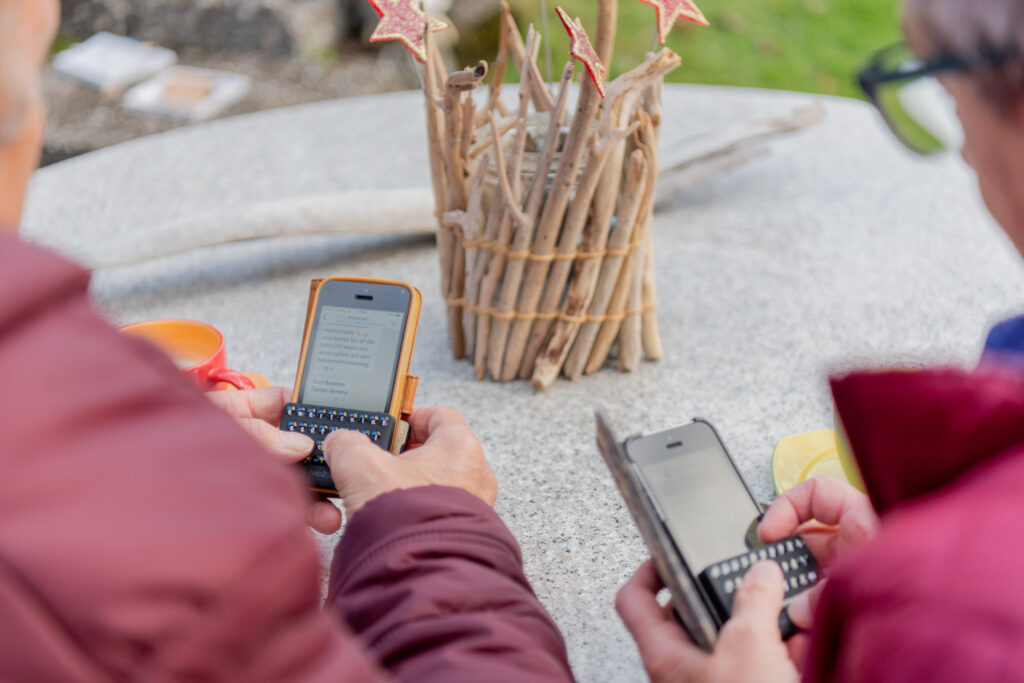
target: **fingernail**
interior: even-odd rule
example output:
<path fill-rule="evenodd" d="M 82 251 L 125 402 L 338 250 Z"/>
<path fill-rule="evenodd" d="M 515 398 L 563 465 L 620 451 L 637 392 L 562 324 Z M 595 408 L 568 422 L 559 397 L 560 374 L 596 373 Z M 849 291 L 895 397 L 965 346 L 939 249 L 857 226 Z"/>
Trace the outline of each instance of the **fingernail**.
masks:
<path fill-rule="evenodd" d="M 289 432 L 281 431 L 279 438 L 279 445 L 285 450 L 304 455 L 309 453 L 313 450 L 314 443 L 312 439 L 304 434 L 296 432 Z"/>

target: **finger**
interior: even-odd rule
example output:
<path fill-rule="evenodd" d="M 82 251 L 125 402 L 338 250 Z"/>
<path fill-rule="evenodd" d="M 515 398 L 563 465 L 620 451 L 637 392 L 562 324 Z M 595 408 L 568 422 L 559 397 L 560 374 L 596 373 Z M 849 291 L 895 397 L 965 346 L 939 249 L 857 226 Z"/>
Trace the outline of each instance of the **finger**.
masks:
<path fill-rule="evenodd" d="M 274 426 L 278 426 L 283 408 L 290 399 L 290 391 L 282 387 L 267 387 L 261 388 L 233 391 L 208 392 L 207 396 L 215 404 L 236 418 L 253 418 L 265 420 Z"/>
<path fill-rule="evenodd" d="M 788 604 L 787 609 L 791 620 L 795 625 L 804 630 L 810 629 L 813 623 L 813 616 L 826 581 L 822 581 L 810 589 L 803 592 L 794 597 Z"/>
<path fill-rule="evenodd" d="M 353 430 L 339 430 L 325 438 L 323 446 L 326 461 L 332 471 L 343 472 L 353 466 L 357 467 L 365 461 L 383 457 L 391 458 L 391 455 L 370 441 L 367 436 Z"/>
<path fill-rule="evenodd" d="M 334 505 L 328 501 L 318 501 L 310 505 L 307 512 L 307 524 L 319 533 L 327 535 L 335 533 L 340 529 L 342 520 L 341 511 Z"/>
<path fill-rule="evenodd" d="M 734 624 L 730 630 L 736 630 L 739 623 L 744 624 L 744 631 L 766 637 L 769 636 L 782 642 L 778 623 L 785 591 L 783 574 L 779 566 L 773 561 L 762 561 L 757 563 L 744 575 L 742 584 L 735 596 L 731 616 L 727 624 Z"/>
<path fill-rule="evenodd" d="M 766 512 L 759 525 L 759 536 L 765 542 L 772 542 L 791 535 L 803 523 L 813 519 L 825 525 L 841 525 L 844 518 L 860 527 L 858 533 L 867 533 L 864 524 L 875 517 L 867 496 L 851 486 L 830 477 L 815 477 L 785 492 L 775 500 Z M 874 525 L 868 524 L 872 530 Z"/>
<path fill-rule="evenodd" d="M 810 638 L 809 634 L 803 633 L 798 633 L 790 637 L 786 642 L 786 646 L 789 658 L 798 671 L 803 670 L 810 644 Z"/>
<path fill-rule="evenodd" d="M 461 414 L 452 409 L 444 407 L 432 407 L 415 410 L 410 417 L 410 442 L 435 445 L 445 450 L 452 448 L 465 447 L 467 440 L 478 441 Z"/>
<path fill-rule="evenodd" d="M 276 456 L 288 462 L 299 462 L 311 453 L 314 445 L 313 440 L 304 434 L 279 430 L 263 420 L 250 418 L 236 420 L 238 424 L 269 451 Z"/>
<path fill-rule="evenodd" d="M 635 641 L 647 672 L 666 672 L 666 681 L 670 670 L 672 679 L 684 680 L 705 662 L 707 655 L 693 644 L 685 632 L 676 622 L 673 614 L 663 609 L 655 597 L 663 585 L 652 560 L 648 560 L 642 565 L 619 591 L 615 600 L 615 609 Z"/>

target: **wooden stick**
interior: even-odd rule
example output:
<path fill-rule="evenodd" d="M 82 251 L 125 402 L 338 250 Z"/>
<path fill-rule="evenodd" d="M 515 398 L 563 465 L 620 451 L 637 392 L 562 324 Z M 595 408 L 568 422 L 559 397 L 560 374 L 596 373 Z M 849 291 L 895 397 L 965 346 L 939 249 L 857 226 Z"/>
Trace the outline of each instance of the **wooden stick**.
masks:
<path fill-rule="evenodd" d="M 488 307 L 492 304 L 496 292 L 505 272 L 507 261 L 504 251 L 513 242 L 513 233 L 512 206 L 503 200 L 502 220 L 495 249 L 480 286 L 479 303 L 480 307 Z M 507 177 L 511 179 L 511 185 L 514 197 L 519 197 L 521 192 L 520 172 L 527 134 L 527 122 L 531 97 L 530 72 L 526 71 L 519 87 L 519 109 L 514 147 L 508 165 Z M 488 314 L 480 313 L 477 320 L 477 333 L 474 364 L 477 378 L 482 380 L 489 366 L 490 350 L 490 342 L 493 327 L 500 321 Z M 499 153 L 501 145 L 498 140 L 493 148 Z M 500 155 L 498 165 L 502 165 Z M 503 197 L 503 193 L 495 193 Z"/>
<path fill-rule="evenodd" d="M 526 265 L 525 255 L 529 255 L 536 222 L 525 212 L 520 212 L 517 205 L 511 211 L 516 224 L 512 241 L 512 251 L 517 257 L 508 257 L 498 297 L 495 306 L 496 314 L 492 320 L 487 355 L 487 369 L 495 380 L 503 379 L 502 363 L 509 330 Z M 546 172 L 542 176 L 539 168 L 535 174 L 528 204 L 539 207 Z M 571 130 L 562 153 L 559 171 L 575 149 L 570 147 L 573 142 L 573 131 Z M 526 51 L 532 57 L 537 38 L 531 26 L 528 32 Z M 532 69 L 523 69 L 526 80 L 533 82 Z M 551 205 L 553 190 L 548 197 L 545 209 Z M 581 133 L 577 131 L 575 136 L 579 137 Z"/>
<path fill-rule="evenodd" d="M 609 302 L 606 314 L 608 318 L 601 326 L 584 370 L 585 374 L 591 374 L 602 366 L 621 327 L 622 318 L 630 293 L 630 287 L 639 249 L 631 248 L 621 269 L 615 285 L 615 289 Z"/>
<path fill-rule="evenodd" d="M 503 197 L 505 205 L 515 223 L 521 227 L 532 226 L 533 222 L 519 207 L 516 192 L 513 188 L 504 167 L 503 154 L 499 144 L 494 148 L 498 160 L 497 169 L 499 188 Z M 492 114 L 490 122 L 493 137 L 498 139 L 499 135 L 496 121 Z"/>
<path fill-rule="evenodd" d="M 547 188 L 547 176 L 555 155 L 561 135 L 561 128 L 568 99 L 569 86 L 573 78 L 575 71 L 574 61 L 570 60 L 564 68 L 561 76 L 557 100 L 550 116 L 543 146 L 529 191 L 526 210 L 528 216 L 535 221 Z"/>
<path fill-rule="evenodd" d="M 568 135 L 537 226 L 537 243 L 530 252 L 545 256 L 551 253 L 565 214 L 572 189 L 575 185 L 588 140 L 593 133 L 594 119 L 601 98 L 593 82 L 587 78 L 582 87 L 573 124 Z M 502 313 L 514 310 L 527 315 L 534 313 L 551 261 L 532 261 L 520 306 L 515 306 L 526 265 L 524 259 L 509 264 L 497 309 Z M 515 344 L 507 360 L 504 359 L 510 320 L 497 320 L 490 342 L 490 369 L 493 375 L 506 381 L 516 378 L 529 332 L 529 321 L 518 326 Z M 531 249 L 533 230 L 522 230 L 515 243 L 516 251 Z"/>
<path fill-rule="evenodd" d="M 668 49 L 649 56 L 644 63 L 609 83 L 605 100 L 606 125 L 621 125 L 623 117 L 629 117 L 634 104 L 646 87 L 662 78 L 679 64 L 679 58 Z M 552 384 L 563 362 L 567 364 L 568 376 L 577 377 L 584 368 L 588 350 L 586 342 L 578 352 L 573 344 L 580 325 L 559 319 L 541 346 L 543 350 L 538 354 L 533 375 L 534 387 L 543 388 Z M 579 313 L 566 313 L 580 306 L 587 307 L 597 282 L 597 268 L 601 265 L 582 262 L 574 271 L 563 311 L 568 317 L 577 317 Z M 610 221 L 618 186 L 613 174 L 617 171 L 613 165 L 609 165 L 604 172 L 608 178 L 605 192 L 597 191 L 598 198 L 613 194 L 611 199 L 599 200 L 594 209 L 595 215 L 584 236 L 584 242 L 598 243 L 602 238 L 601 227 L 604 220 Z M 576 356 L 565 360 L 571 349 Z M 653 188 L 647 187 L 645 192 L 653 192 Z"/>
<path fill-rule="evenodd" d="M 617 319 L 628 308 L 639 309 L 642 298 L 642 278 L 646 252 L 643 243 L 650 232 L 654 192 L 657 179 L 657 141 L 652 119 L 641 106 L 636 113 L 642 124 L 638 136 L 637 149 L 643 153 L 647 162 L 648 181 L 642 198 L 627 271 L 620 273 L 616 286 L 625 291 L 616 291 L 608 308 L 610 319 L 602 324 L 584 369 L 585 373 L 590 374 L 602 366 L 616 337 L 620 336 L 620 355 L 622 351 L 623 333 L 629 336 L 625 350 L 628 355 L 624 364 L 620 362 L 620 369 L 635 368 L 639 361 L 641 344 L 639 316 L 627 325 L 626 319 Z"/>
<path fill-rule="evenodd" d="M 426 115 L 429 151 L 436 207 L 435 212 L 438 221 L 437 240 L 441 277 L 441 292 L 444 299 L 449 300 L 451 286 L 451 269 L 453 259 L 454 239 L 449 228 L 444 224 L 443 215 L 448 209 L 448 177 L 443 147 L 444 133 L 444 126 L 437 102 L 438 87 L 437 72 L 434 65 L 439 62 L 440 57 L 428 27 L 425 33 L 425 47 L 428 57 L 428 62 L 424 71 L 424 86 L 426 102 Z M 452 349 L 454 357 L 460 358 L 462 354 L 461 340 L 452 339 Z M 457 312 L 452 306 L 447 306 L 450 333 L 454 328 L 450 321 Z"/>
<path fill-rule="evenodd" d="M 660 52 L 650 55 L 642 64 L 612 81 L 606 86 L 606 100 L 614 102 L 620 96 L 628 92 L 638 92 L 653 82 L 662 78 L 680 64 L 680 57 L 667 48 L 663 48 Z"/>
<path fill-rule="evenodd" d="M 471 357 L 475 357 L 478 315 L 474 309 L 479 305 L 480 287 L 481 281 L 490 263 L 492 252 L 486 249 L 474 248 L 472 261 L 467 259 L 467 278 L 464 296 L 467 306 L 463 311 L 463 325 L 466 342 L 466 352 Z M 500 193 L 492 191 L 486 224 L 482 237 L 483 243 L 494 244 L 504 212 L 503 207 L 503 199 Z"/>
<path fill-rule="evenodd" d="M 568 319 L 560 319 L 556 321 L 536 360 L 532 381 L 535 388 L 542 389 L 553 383 L 566 360 L 577 334 L 581 328 L 580 322 L 570 318 L 580 318 L 587 311 L 603 313 L 611 287 L 606 281 L 614 283 L 615 277 L 607 274 L 617 272 L 623 257 L 621 253 L 607 255 L 604 259 L 590 258 L 577 261 L 562 312 Z M 621 252 L 628 246 L 647 178 L 645 155 L 634 153 L 630 158 L 623 191 L 622 210 L 610 237 L 606 231 L 588 230 L 580 249 L 582 253 L 602 253 L 606 244 L 609 250 Z M 594 296 L 599 294 L 603 297 L 595 308 Z"/>
<path fill-rule="evenodd" d="M 533 103 L 537 111 L 549 112 L 553 110 L 554 104 L 549 93 L 544 85 L 544 80 L 536 64 L 536 47 L 531 48 L 529 52 L 524 44 L 523 39 L 510 10 L 507 11 L 507 3 L 503 3 L 502 21 L 508 40 L 509 52 L 520 74 L 520 83 L 528 80 L 532 83 L 530 92 Z M 526 78 L 529 71 L 529 79 Z"/>
<path fill-rule="evenodd" d="M 459 153 L 461 162 L 465 168 L 469 159 L 469 152 L 473 142 L 475 133 L 475 122 L 476 106 L 475 101 L 471 95 L 464 99 L 462 117 L 462 127 Z"/>
<path fill-rule="evenodd" d="M 500 96 L 507 67 L 509 52 L 509 33 L 506 28 L 507 24 L 506 16 L 511 20 L 511 11 L 507 2 L 502 0 L 500 14 L 499 42 L 497 55 L 492 73 L 492 78 L 489 85 L 489 93 L 487 111 L 494 111 L 500 101 Z M 477 124 L 482 125 L 483 121 Z"/>
<path fill-rule="evenodd" d="M 428 60 L 430 65 L 434 71 L 433 77 L 435 82 L 439 85 L 446 82 L 448 74 L 442 56 L 435 40 L 431 40 L 428 49 Z"/>
<path fill-rule="evenodd" d="M 656 308 L 656 285 L 653 242 L 652 236 L 649 231 L 646 243 L 646 255 L 643 278 L 642 304 L 643 308 L 642 321 L 642 342 L 645 358 L 651 361 L 661 360 L 664 355 L 663 347 L 657 323 Z"/>
<path fill-rule="evenodd" d="M 475 241 L 481 237 L 485 219 L 483 208 L 484 195 L 482 191 L 482 187 L 491 162 L 491 156 L 487 155 L 477 167 L 472 177 L 467 210 L 456 210 L 445 213 L 443 218 L 446 225 L 456 230 L 460 240 Z M 476 252 L 477 248 L 473 247 L 471 251 Z"/>
<path fill-rule="evenodd" d="M 649 238 L 649 230 L 645 229 L 647 236 L 643 245 L 636 248 L 631 280 L 627 285 L 629 292 L 626 305 L 628 313 L 622 321 L 619 333 L 619 354 L 618 363 L 620 371 L 630 372 L 636 369 L 640 362 L 642 354 L 642 330 L 641 325 L 642 283 L 646 258 L 646 243 Z"/>
<path fill-rule="evenodd" d="M 463 132 L 463 109 L 462 100 L 463 94 L 476 88 L 487 73 L 487 63 L 481 60 L 476 66 L 462 71 L 455 72 L 448 77 L 445 87 L 444 100 L 444 111 L 447 125 L 444 147 L 445 160 L 448 176 L 448 210 L 464 209 L 466 204 L 465 165 L 461 155 Z"/>
<path fill-rule="evenodd" d="M 598 5 L 597 36 L 594 45 L 600 59 L 607 70 L 607 73 L 611 73 L 611 64 L 613 56 L 614 45 L 617 22 L 617 0 L 601 0 Z"/>
<path fill-rule="evenodd" d="M 621 188 L 625 151 L 625 141 L 616 145 L 612 160 L 603 173 L 594 204 L 591 221 L 587 228 L 588 233 L 594 233 L 588 240 L 591 244 L 601 245 L 601 235 L 607 235 L 616 209 L 616 203 L 621 192 Z M 562 371 L 570 379 L 578 379 L 587 356 L 587 349 L 581 349 L 581 340 L 577 339 Z M 607 106 L 606 100 L 605 115 L 608 122 L 615 125 L 629 118 L 631 103 L 626 101 L 633 99 L 620 94 L 612 102 L 611 106 Z M 596 287 L 601 281 L 599 277 L 590 287 Z M 590 338 L 582 340 L 583 346 L 590 343 Z M 594 264 L 592 268 L 598 268 L 601 264 Z M 639 122 L 634 122 L 633 126 L 638 126 Z"/>
<path fill-rule="evenodd" d="M 461 155 L 462 143 L 463 94 L 477 87 L 486 74 L 487 68 L 486 62 L 480 61 L 476 67 L 453 73 L 448 78 L 445 86 L 444 105 L 446 124 L 443 148 L 448 187 L 447 202 L 447 211 L 465 210 L 467 203 L 465 180 L 465 162 Z M 442 275 L 442 285 L 448 304 L 449 333 L 452 344 L 453 355 L 457 360 L 465 355 L 464 337 L 462 327 L 461 307 L 452 301 L 462 298 L 464 283 L 464 253 L 459 236 L 449 229 L 439 231 L 439 249 L 441 253 Z"/>
<path fill-rule="evenodd" d="M 428 143 L 432 178 L 436 201 L 435 213 L 440 224 L 441 216 L 446 211 L 447 197 L 447 179 L 442 150 L 443 126 L 437 104 L 438 83 L 434 77 L 434 72 L 429 65 L 424 71 L 424 84 Z M 429 29 L 425 34 L 428 57 L 432 57 L 436 53 Z M 447 293 L 445 281 L 442 282 L 443 294 Z"/>
<path fill-rule="evenodd" d="M 489 215 L 484 210 L 484 203 L 489 197 L 483 189 L 494 156 L 488 152 L 477 166 L 472 177 L 466 214 L 474 216 L 474 220 L 462 224 L 465 254 L 463 293 L 463 301 L 467 304 L 462 307 L 462 324 L 466 355 L 472 358 L 475 345 L 475 315 L 469 307 L 475 306 L 478 289 L 470 288 L 472 284 L 471 276 L 475 269 L 477 261 L 485 251 L 481 250 L 479 246 L 468 246 L 472 244 L 478 244 L 484 240 L 485 226 L 490 224 Z"/>
<path fill-rule="evenodd" d="M 596 283 L 593 295 L 586 310 L 589 316 L 599 318 L 606 314 L 625 258 L 624 252 L 629 246 L 635 232 L 639 214 L 650 179 L 646 156 L 642 150 L 636 149 L 630 155 L 619 216 L 607 244 L 609 253 L 600 265 L 600 274 L 580 274 L 585 277 L 593 277 Z M 601 326 L 600 322 L 589 321 L 577 326 L 578 332 L 574 343 L 565 358 L 563 373 L 572 380 L 581 375 L 598 332 Z"/>
<path fill-rule="evenodd" d="M 647 178 L 644 192 L 641 197 L 634 230 L 635 236 L 632 240 L 635 249 L 637 240 L 642 238 L 642 230 L 650 224 L 654 192 L 657 181 L 657 159 L 655 147 L 657 142 L 651 119 L 642 107 L 637 109 L 637 118 L 640 125 L 636 147 L 645 157 Z M 589 325 L 585 333 L 580 335 L 566 362 L 564 370 L 566 376 L 575 379 L 585 372 L 593 355 L 593 348 L 602 333 L 608 335 L 619 330 L 619 321 L 601 324 L 598 330 Z M 621 311 L 614 312 L 609 308 L 606 312 L 610 315 L 618 315 Z M 633 260 L 634 268 L 643 264 Z M 632 280 L 627 280 L 627 287 L 631 287 Z M 591 315 L 598 315 L 595 310 Z M 615 281 L 614 275 L 610 280 Z"/>
<path fill-rule="evenodd" d="M 549 316 L 557 310 L 561 302 L 573 263 L 568 257 L 579 249 L 580 236 L 591 212 L 598 185 L 604 174 L 604 168 L 612 156 L 609 152 L 622 140 L 635 130 L 635 124 L 629 128 L 613 131 L 602 143 L 595 145 L 591 152 L 570 206 L 559 240 L 557 255 L 563 258 L 556 258 L 547 276 L 541 301 L 538 309 L 540 316 L 533 323 L 519 369 L 519 378 L 529 379 L 533 374 L 537 356 L 553 322 Z"/>
<path fill-rule="evenodd" d="M 476 158 L 493 144 L 495 138 L 490 134 L 489 121 L 489 115 L 494 110 L 488 110 L 479 113 L 483 116 L 483 125 L 486 126 L 486 138 L 469 152 L 468 157 L 471 160 Z M 501 136 L 513 129 L 517 123 L 517 117 L 511 117 L 509 120 L 499 123 L 499 132 Z"/>
<path fill-rule="evenodd" d="M 564 70 L 554 113 L 550 118 L 547 134 L 540 156 L 539 168 L 549 168 L 558 145 L 561 124 L 574 67 L 571 61 Z M 498 235 L 500 224 L 502 235 L 509 234 L 506 238 L 498 241 L 500 246 L 507 246 L 511 237 L 512 221 L 510 213 L 503 202 L 504 192 L 495 192 L 484 237 L 485 242 L 494 243 Z M 467 301 L 472 305 L 485 305 L 480 299 L 481 282 L 492 263 L 484 251 L 478 258 L 468 279 L 467 292 Z M 468 338 L 473 340 L 471 346 L 478 348 L 478 342 L 489 340 L 489 317 L 485 323 L 487 330 L 477 335 L 479 316 L 467 312 L 463 319 Z M 486 371 L 486 353 L 475 353 L 478 378 L 482 379 Z M 534 184 L 531 188 L 531 197 L 534 193 L 539 172 L 535 172 Z M 541 194 L 546 186 L 546 173 L 540 184 Z M 486 294 L 486 306 L 491 303 L 493 288 L 490 294 Z M 531 215 L 536 217 L 536 209 Z M 499 265 L 503 267 L 503 259 Z"/>
<path fill-rule="evenodd" d="M 650 361 L 660 360 L 665 355 L 658 328 L 656 310 L 657 303 L 656 280 L 652 231 L 649 227 L 645 247 L 645 254 L 642 282 L 642 326 L 641 339 L 645 358 Z M 645 94 L 643 108 L 650 113 L 655 140 L 660 139 L 660 128 L 662 120 L 662 105 L 663 81 L 659 80 L 649 86 Z M 657 167 L 652 176 L 656 182 L 660 177 L 660 169 L 659 146 L 655 143 L 652 150 Z M 651 215 L 647 217 L 649 224 L 653 224 L 653 203 L 650 209 Z"/>

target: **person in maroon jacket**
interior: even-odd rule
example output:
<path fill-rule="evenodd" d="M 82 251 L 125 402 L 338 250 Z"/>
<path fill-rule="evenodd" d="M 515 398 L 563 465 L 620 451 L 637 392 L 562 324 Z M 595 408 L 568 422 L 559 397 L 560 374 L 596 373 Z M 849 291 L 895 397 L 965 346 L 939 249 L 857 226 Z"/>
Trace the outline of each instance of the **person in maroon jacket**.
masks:
<path fill-rule="evenodd" d="M 411 419 L 415 449 L 395 458 L 351 432 L 339 432 L 327 440 L 326 452 L 348 515 L 348 525 L 335 553 L 326 603 L 320 607 L 318 553 L 305 523 L 307 496 L 294 469 L 281 464 L 303 458 L 313 444 L 278 432 L 273 426 L 287 395 L 283 389 L 218 394 L 212 401 L 184 378 L 171 361 L 147 343 L 120 334 L 93 311 L 87 298 L 88 272 L 15 236 L 26 186 L 39 156 L 43 119 L 38 76 L 60 12 L 56 0 L 0 0 L 0 385 L 4 390 L 0 427 L 0 682 L 170 681 L 571 681 L 563 639 L 524 577 L 519 547 L 491 508 L 498 490 L 479 443 L 458 413 L 441 408 L 418 410 Z M 312 508 L 312 523 L 324 532 L 340 527 L 340 513 L 322 505 Z"/>
<path fill-rule="evenodd" d="M 836 409 L 868 490 L 868 496 L 832 479 L 812 479 L 776 499 L 761 521 L 760 536 L 768 542 L 800 532 L 828 572 L 828 580 L 789 605 L 791 619 L 810 631 L 783 644 L 776 623 L 783 595 L 778 569 L 763 566 L 739 590 L 734 617 L 724 626 L 713 654 L 698 650 L 654 597 L 662 584 L 647 562 L 619 592 L 616 604 L 653 681 L 797 681 L 861 681 L 1024 681 L 1024 595 L 1018 578 L 1024 574 L 1024 548 L 1019 542 L 1024 520 L 1024 317 L 1001 323 L 990 335 L 980 367 L 972 373 L 954 369 L 857 373 L 831 380 Z M 905 28 L 909 44 L 881 52 L 861 74 L 862 85 L 901 140 L 922 153 L 961 143 L 964 158 L 975 170 L 986 205 L 1019 251 L 1024 255 L 1024 0 L 905 0 Z M 946 120 L 925 102 L 927 76 L 935 76 L 957 105 Z"/>

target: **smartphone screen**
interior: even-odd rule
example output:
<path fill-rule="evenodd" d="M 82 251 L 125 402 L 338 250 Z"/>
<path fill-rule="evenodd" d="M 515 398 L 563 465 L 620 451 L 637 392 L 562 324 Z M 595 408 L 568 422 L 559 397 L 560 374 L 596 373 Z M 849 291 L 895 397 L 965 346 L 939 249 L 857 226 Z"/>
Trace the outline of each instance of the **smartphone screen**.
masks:
<path fill-rule="evenodd" d="M 389 411 L 408 313 L 410 298 L 409 289 L 393 285 L 338 281 L 329 281 L 321 288 L 315 313 L 298 398 L 300 403 L 328 407 L 381 412 Z"/>
<path fill-rule="evenodd" d="M 679 550 L 694 573 L 698 573 L 717 561 L 735 556 L 748 550 L 745 541 L 747 530 L 760 511 L 712 428 L 704 422 L 694 422 L 683 426 L 630 441 L 627 446 L 630 456 L 636 464 L 645 486 L 665 517 L 665 522 Z"/>

